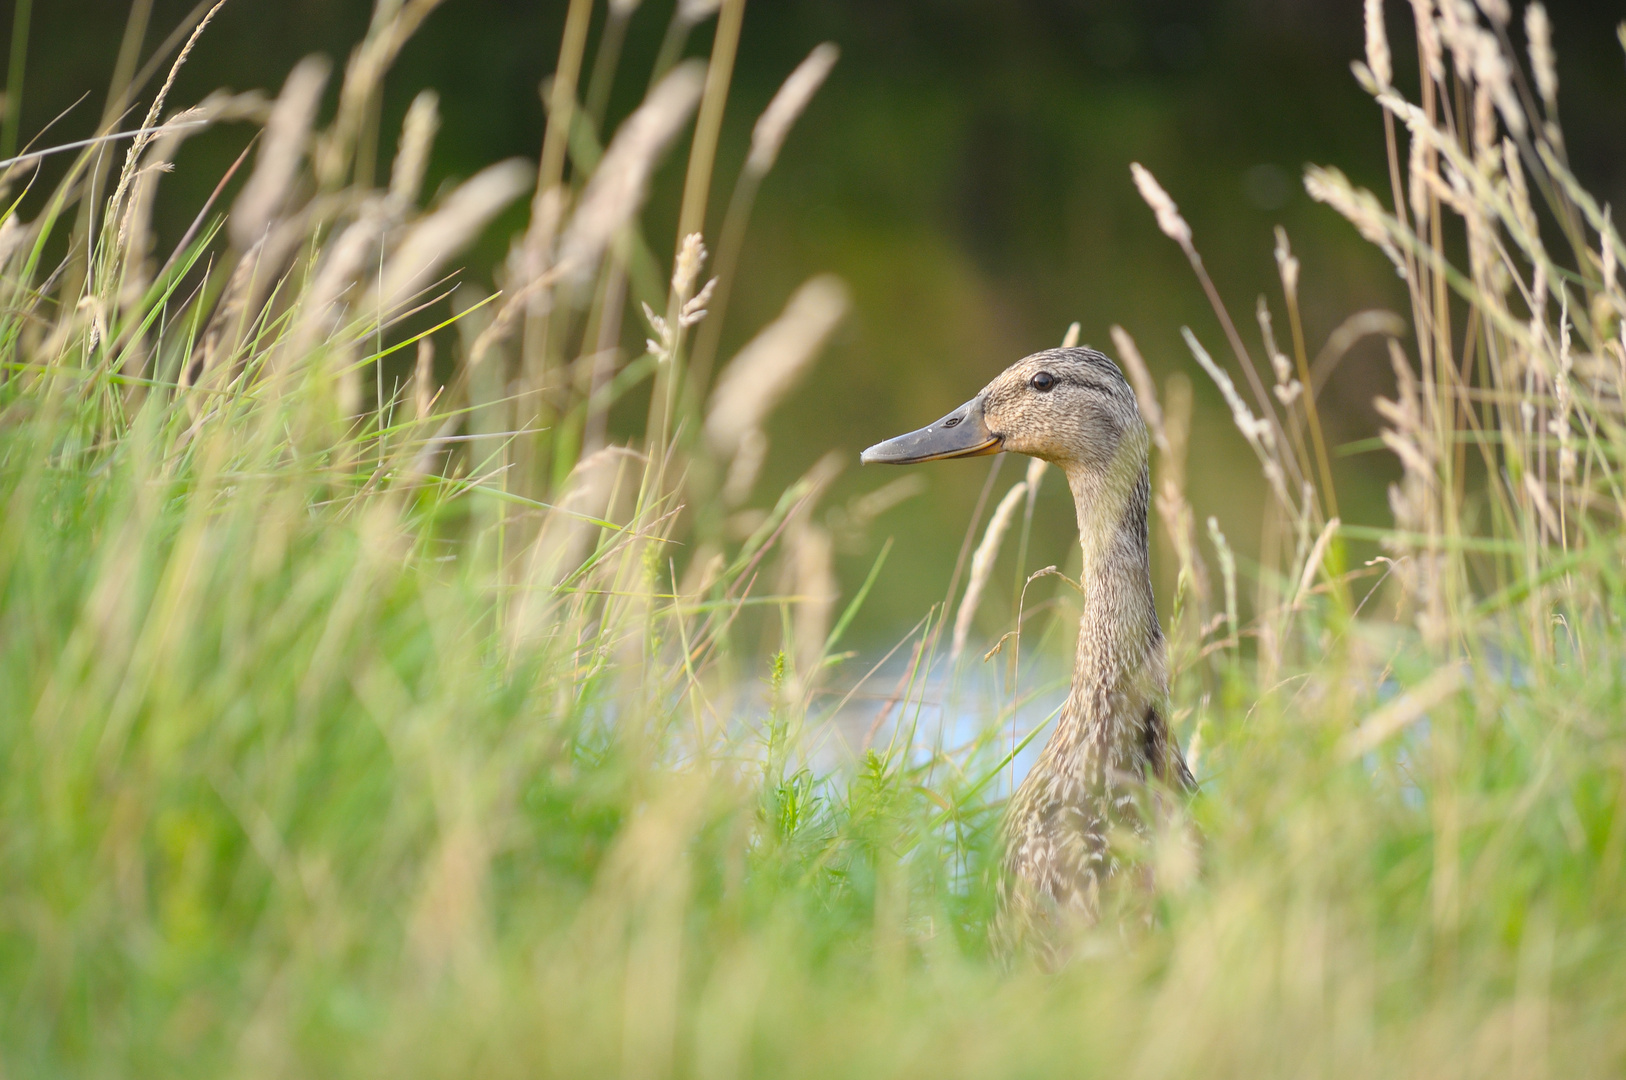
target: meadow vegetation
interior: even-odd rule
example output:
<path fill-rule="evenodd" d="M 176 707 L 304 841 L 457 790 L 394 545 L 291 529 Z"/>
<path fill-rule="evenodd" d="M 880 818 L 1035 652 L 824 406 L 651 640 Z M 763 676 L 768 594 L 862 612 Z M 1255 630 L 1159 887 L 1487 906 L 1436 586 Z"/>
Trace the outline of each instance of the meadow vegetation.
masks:
<path fill-rule="evenodd" d="M 845 287 L 818 276 L 726 362 L 717 337 L 755 193 L 837 56 L 816 48 L 760 119 L 713 244 L 704 238 L 717 140 L 745 4 L 680 0 L 642 105 L 610 129 L 604 110 L 631 1 L 611 0 L 594 35 L 592 0 L 570 0 L 538 162 L 497 163 L 431 200 L 420 189 L 439 121 L 432 91 L 415 100 L 385 170 L 375 102 L 393 57 L 439 0 L 379 0 L 371 28 L 336 77 L 320 59 L 298 65 L 279 92 L 169 103 L 164 68 L 113 86 L 115 104 L 152 94 L 135 137 L 85 147 L 42 201 L 26 159 L 7 166 L 0 269 L 0 1067 L 9 1075 L 760 1075 L 1615 1075 L 1626 1062 L 1626 630 L 1621 525 L 1626 512 L 1626 245 L 1565 162 L 1553 45 L 1541 5 L 1413 0 L 1419 75 L 1394 72 L 1381 0 L 1367 0 L 1367 55 L 1355 72 L 1384 116 L 1392 192 L 1361 191 L 1330 167 L 1305 182 L 1391 260 L 1410 292 L 1407 332 L 1384 320 L 1396 387 L 1379 439 L 1401 468 L 1387 522 L 1341 521 L 1315 395 L 1343 351 L 1304 340 L 1297 258 L 1279 234 L 1280 295 L 1259 299 L 1246 333 L 1231 316 L 1172 197 L 1138 165 L 1131 177 L 1215 304 L 1227 341 L 1188 339 L 1196 371 L 1218 383 L 1270 489 L 1262 549 L 1233 552 L 1220 521 L 1196 522 L 1183 491 L 1192 389 L 1179 375 L 1158 388 L 1124 331 L 1113 338 L 1154 435 L 1155 534 L 1180 569 L 1168 616 L 1175 723 L 1202 784 L 1184 824 L 1140 853 L 1159 881 L 1152 924 L 1105 922 L 1063 972 L 991 956 L 987 935 L 1011 711 L 1038 691 L 1016 679 L 1019 635 L 990 660 L 1014 677 L 980 735 L 959 746 L 919 740 L 910 718 L 983 655 L 964 620 L 1042 467 L 1002 496 L 964 577 L 898 646 L 909 663 L 883 734 L 826 768 L 808 750 L 873 661 L 842 652 L 845 628 L 885 561 L 838 598 L 825 462 L 782 493 L 757 491 L 769 417 L 843 316 Z M 264 130 L 173 250 L 154 251 L 151 209 L 182 140 L 241 118 Z M 455 256 L 512 203 L 530 203 L 493 292 L 455 275 Z M 670 244 L 646 238 L 639 217 L 654 168 L 687 150 L 678 229 Z M 905 482 L 842 511 L 840 527 L 858 534 Z M 690 30 L 716 18 L 709 60 L 680 60 Z M 178 68 L 214 14 L 201 9 L 172 54 Z"/>

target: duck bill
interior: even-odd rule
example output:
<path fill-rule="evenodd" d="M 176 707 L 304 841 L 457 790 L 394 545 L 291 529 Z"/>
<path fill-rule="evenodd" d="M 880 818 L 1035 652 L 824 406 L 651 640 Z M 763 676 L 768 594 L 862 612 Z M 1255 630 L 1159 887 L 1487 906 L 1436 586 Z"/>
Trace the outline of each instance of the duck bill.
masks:
<path fill-rule="evenodd" d="M 1000 451 L 1002 439 L 990 433 L 984 420 L 981 396 L 963 405 L 931 425 L 877 444 L 863 451 L 861 458 L 862 463 L 907 464 L 956 458 L 990 455 Z"/>

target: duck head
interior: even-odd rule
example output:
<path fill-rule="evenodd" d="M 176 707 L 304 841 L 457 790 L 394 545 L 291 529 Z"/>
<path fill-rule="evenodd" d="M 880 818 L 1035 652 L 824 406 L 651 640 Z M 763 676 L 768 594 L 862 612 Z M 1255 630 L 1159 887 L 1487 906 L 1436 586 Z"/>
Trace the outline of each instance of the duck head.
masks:
<path fill-rule="evenodd" d="M 1144 462 L 1149 439 L 1132 389 L 1112 359 L 1092 349 L 1079 347 L 1045 350 L 1013 363 L 972 399 L 934 423 L 875 445 L 862 452 L 863 463 L 903 464 L 1011 452 L 1040 458 L 1064 469 L 1068 474 L 1112 472 L 1126 460 Z"/>

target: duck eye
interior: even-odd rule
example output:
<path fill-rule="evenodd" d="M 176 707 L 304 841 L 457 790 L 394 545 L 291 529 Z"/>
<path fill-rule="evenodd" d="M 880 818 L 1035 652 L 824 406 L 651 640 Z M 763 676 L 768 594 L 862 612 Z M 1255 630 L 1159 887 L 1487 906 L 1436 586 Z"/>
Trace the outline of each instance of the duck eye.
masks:
<path fill-rule="evenodd" d="M 1041 371 L 1033 376 L 1030 381 L 1031 387 L 1036 391 L 1043 393 L 1050 391 L 1055 385 L 1057 380 L 1051 373 Z"/>

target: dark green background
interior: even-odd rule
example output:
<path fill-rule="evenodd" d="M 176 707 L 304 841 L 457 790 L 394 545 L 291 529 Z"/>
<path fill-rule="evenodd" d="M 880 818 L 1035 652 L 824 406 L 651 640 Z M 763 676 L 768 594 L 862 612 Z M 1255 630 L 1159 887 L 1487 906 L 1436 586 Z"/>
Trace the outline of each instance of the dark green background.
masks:
<path fill-rule="evenodd" d="M 1114 321 L 1134 333 L 1155 373 L 1192 373 L 1199 406 L 1190 482 L 1198 514 L 1216 513 L 1243 551 L 1258 528 L 1262 493 L 1250 455 L 1177 336 L 1186 323 L 1221 357 L 1224 339 L 1181 254 L 1160 235 L 1129 181 L 1128 162 L 1146 163 L 1181 205 L 1208 266 L 1246 334 L 1261 291 L 1280 309 L 1271 227 L 1285 225 L 1304 264 L 1305 319 L 1312 352 L 1347 314 L 1377 305 L 1405 314 L 1401 283 L 1340 219 L 1305 197 L 1299 178 L 1306 162 L 1335 164 L 1388 197 L 1380 115 L 1347 70 L 1361 51 L 1361 4 L 1286 0 L 1095 2 L 1053 0 L 751 0 L 707 232 L 713 236 L 753 120 L 786 73 L 820 40 L 838 42 L 843 59 L 795 131 L 760 198 L 723 345 L 726 354 L 775 313 L 799 281 L 832 270 L 852 284 L 856 309 L 816 371 L 775 417 L 771 463 L 758 492 L 776 490 L 833 447 L 853 460 L 831 496 L 834 505 L 895 475 L 856 467 L 859 448 L 935 418 L 967 397 L 1010 360 L 1058 341 L 1069 320 L 1081 321 L 1086 342 L 1105 346 Z M 441 92 L 443 119 L 430 186 L 509 155 L 536 156 L 543 123 L 537 85 L 554 67 L 564 3 L 448 0 L 405 51 L 388 83 L 384 130 L 392 132 L 413 93 L 428 85 Z M 170 100 L 185 105 L 218 86 L 275 90 L 300 55 L 323 51 L 340 63 L 364 30 L 371 6 L 358 0 L 232 0 L 201 42 Z M 926 466 L 927 492 L 877 521 L 867 545 L 844 552 L 840 571 L 849 588 L 862 576 L 881 536 L 895 535 L 898 548 L 860 629 L 873 642 L 913 622 L 943 591 L 987 462 Z M 1620 206 L 1626 183 L 1626 70 L 1614 32 L 1618 4 L 1551 3 L 1571 159 L 1599 196 Z M 114 0 L 36 0 L 22 128 L 25 140 L 87 90 L 90 96 L 57 125 L 47 141 L 84 137 L 95 126 L 129 6 Z M 243 126 L 196 139 L 166 182 L 160 229 L 172 242 L 252 132 Z M 1323 396 L 1332 443 L 1373 434 L 1370 399 L 1388 385 L 1383 352 L 1370 344 L 1347 360 Z M 640 94 L 672 4 L 648 0 L 635 16 L 611 117 L 623 116 Z M 1382 521 L 1387 462 L 1371 454 L 1338 459 L 1346 520 Z M 1031 567 L 1065 561 L 1074 539 L 1064 486 L 1052 479 L 1042 499 Z M 653 243 L 669 252 L 680 157 L 671 160 L 647 216 Z M 1389 3 L 1399 82 L 1415 84 L 1408 5 Z M 146 41 L 150 51 L 191 5 L 158 0 Z M 478 282 L 507 243 L 500 226 L 487 239 L 471 270 Z M 1011 572 L 996 574 L 990 609 L 1005 612 Z M 689 43 L 694 55 L 709 48 L 709 23 Z M 1021 463 L 1007 463 L 1001 486 L 1018 478 Z"/>

